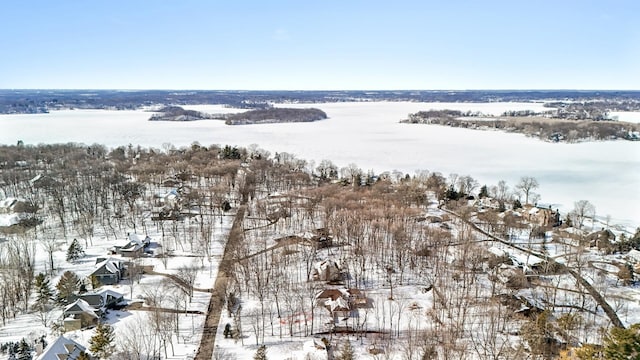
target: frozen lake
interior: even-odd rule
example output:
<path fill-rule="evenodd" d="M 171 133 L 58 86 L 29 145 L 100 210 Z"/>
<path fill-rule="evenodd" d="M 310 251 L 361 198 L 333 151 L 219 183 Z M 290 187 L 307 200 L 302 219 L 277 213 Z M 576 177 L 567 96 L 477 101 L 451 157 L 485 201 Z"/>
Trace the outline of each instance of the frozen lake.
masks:
<path fill-rule="evenodd" d="M 610 118 L 616 120 L 620 121 L 624 121 L 634 123 L 640 123 L 640 112 L 623 111 L 619 111 L 617 112 L 610 112 L 609 115 Z"/>
<path fill-rule="evenodd" d="M 248 146 L 254 143 L 271 152 L 287 152 L 316 163 L 323 159 L 330 159 L 340 167 L 354 163 L 366 171 L 371 169 L 377 172 L 396 170 L 411 174 L 420 169 L 473 176 L 482 184 L 493 185 L 503 178 L 512 188 L 521 176 L 535 176 L 540 184 L 541 202 L 557 204 L 562 211 L 571 210 L 574 201 L 584 199 L 591 201 L 601 216 L 611 215 L 615 221 L 631 225 L 640 223 L 640 143 L 623 141 L 564 144 L 549 143 L 516 134 L 398 123 L 410 113 L 430 109 L 450 109 L 480 111 L 488 115 L 497 115 L 507 110 L 543 110 L 542 103 L 450 103 L 361 102 L 357 103 L 292 104 L 282 105 L 289 107 L 316 107 L 326 112 L 330 119 L 311 123 L 228 126 L 220 121 L 211 120 L 191 122 L 149 122 L 150 112 L 136 111 L 72 110 L 33 115 L 0 115 L 0 143 L 13 144 L 22 139 L 27 144 L 76 142 L 85 144 L 100 143 L 111 147 L 130 144 L 159 148 L 165 143 L 186 147 L 195 141 L 203 145 L 211 144 Z M 215 105 L 200 105 L 186 108 L 217 113 L 235 111 Z"/>

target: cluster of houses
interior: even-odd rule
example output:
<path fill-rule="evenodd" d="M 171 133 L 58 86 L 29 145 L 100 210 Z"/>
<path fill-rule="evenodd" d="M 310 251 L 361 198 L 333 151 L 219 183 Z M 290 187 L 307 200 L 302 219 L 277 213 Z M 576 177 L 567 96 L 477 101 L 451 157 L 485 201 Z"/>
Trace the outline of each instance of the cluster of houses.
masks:
<path fill-rule="evenodd" d="M 120 309 L 126 305 L 123 294 L 115 290 L 109 285 L 117 285 L 124 277 L 128 276 L 127 271 L 130 264 L 125 258 L 136 258 L 142 256 L 152 241 L 149 237 L 142 237 L 136 234 L 129 234 L 127 239 L 118 243 L 109 250 L 112 255 L 121 255 L 117 257 L 97 257 L 95 267 L 89 276 L 93 286 L 93 290 L 74 294 L 67 298 L 68 303 L 63 310 L 63 324 L 65 332 L 95 327 L 105 317 L 109 310 Z M 90 360 L 95 359 L 86 352 L 86 348 L 68 337 L 60 336 L 52 343 L 45 347 L 40 342 L 36 342 L 36 360 L 76 360 L 83 354 L 88 355 Z"/>
<path fill-rule="evenodd" d="M 64 331 L 71 331 L 96 326 L 102 317 L 106 314 L 108 310 L 117 308 L 122 301 L 124 295 L 108 287 L 102 288 L 102 286 L 117 285 L 127 274 L 128 263 L 121 258 L 107 257 L 98 257 L 95 268 L 89 276 L 93 285 L 94 291 L 74 295 L 68 299 L 69 303 L 64 309 L 63 314 Z M 125 258 L 140 258 L 152 240 L 148 237 L 142 238 L 135 234 L 129 234 L 128 239 L 114 246 L 111 250 L 112 254 L 118 254 Z"/>
<path fill-rule="evenodd" d="M 368 308 L 372 308 L 372 300 L 366 297 L 362 290 L 354 288 L 348 288 L 338 287 L 336 288 L 326 288 L 316 296 L 315 301 L 316 307 L 321 307 L 327 310 L 332 319 L 328 324 L 332 330 L 349 330 L 351 328 L 348 322 L 351 319 L 359 319 L 359 309 Z"/>
<path fill-rule="evenodd" d="M 341 285 L 341 282 L 346 276 L 337 263 L 330 259 L 316 263 L 311 274 L 313 280 L 327 283 L 326 288 L 315 296 L 315 307 L 326 309 L 332 320 L 326 324 L 333 330 L 350 330 L 349 319 L 359 319 L 359 310 L 365 308 L 372 308 L 373 304 L 371 299 L 366 297 L 362 290 L 355 288 L 348 288 Z"/>
<path fill-rule="evenodd" d="M 89 277 L 91 279 L 94 289 L 93 291 L 72 295 L 66 300 L 70 303 L 63 309 L 63 323 L 65 331 L 70 331 L 93 327 L 97 325 L 101 318 L 111 309 L 115 309 L 124 301 L 123 294 L 120 293 L 108 287 L 101 287 L 104 285 L 117 285 L 121 279 L 126 276 L 126 263 L 121 259 L 111 258 L 98 258 L 96 262 L 96 267 Z"/>

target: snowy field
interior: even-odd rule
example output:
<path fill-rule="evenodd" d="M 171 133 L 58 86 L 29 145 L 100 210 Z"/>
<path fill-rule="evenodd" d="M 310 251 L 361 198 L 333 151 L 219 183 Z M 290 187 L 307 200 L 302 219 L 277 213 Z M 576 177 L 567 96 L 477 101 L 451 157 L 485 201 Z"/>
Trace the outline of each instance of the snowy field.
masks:
<path fill-rule="evenodd" d="M 570 210 L 576 200 L 585 199 L 593 203 L 600 216 L 611 215 L 615 222 L 636 227 L 640 218 L 640 171 L 640 149 L 637 143 L 626 141 L 599 142 L 572 144 L 549 143 L 517 134 L 398 123 L 410 113 L 422 110 L 450 108 L 465 111 L 479 111 L 487 115 L 498 115 L 507 110 L 544 110 L 542 103 L 423 103 L 401 102 L 360 102 L 354 103 L 286 104 L 287 107 L 316 107 L 326 112 L 330 119 L 311 123 L 228 126 L 221 121 L 171 122 L 148 122 L 151 113 L 140 111 L 72 110 L 33 115 L 0 115 L 0 143 L 13 144 L 22 139 L 26 144 L 75 142 L 88 144 L 97 143 L 113 146 L 130 144 L 160 148 L 166 143 L 184 147 L 196 141 L 203 145 L 214 144 L 248 146 L 254 143 L 271 152 L 287 152 L 316 163 L 323 159 L 330 159 L 340 167 L 354 163 L 363 169 L 378 172 L 396 170 L 411 174 L 420 169 L 471 175 L 482 184 L 495 184 L 503 178 L 512 188 L 521 176 L 535 176 L 540 184 L 541 201 L 558 205 L 561 211 Z M 186 106 L 186 108 L 216 113 L 237 111 L 218 105 Z"/>

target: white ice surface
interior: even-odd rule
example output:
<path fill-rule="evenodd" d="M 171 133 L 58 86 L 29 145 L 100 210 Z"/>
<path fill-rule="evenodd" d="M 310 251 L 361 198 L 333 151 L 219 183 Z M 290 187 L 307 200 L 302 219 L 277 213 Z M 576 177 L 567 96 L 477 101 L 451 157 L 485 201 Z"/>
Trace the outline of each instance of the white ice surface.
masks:
<path fill-rule="evenodd" d="M 433 108 L 448 108 L 498 114 L 506 110 L 544 109 L 540 103 L 469 103 L 350 102 L 344 103 L 295 104 L 281 105 L 291 107 L 316 107 L 325 111 L 330 119 L 309 123 L 268 124 L 237 126 L 228 126 L 217 120 L 186 122 L 147 122 L 152 113 L 141 111 L 70 110 L 34 115 L 0 115 L 0 143 L 13 144 L 22 139 L 27 144 L 76 142 L 88 144 L 101 143 L 111 147 L 130 144 L 160 148 L 165 142 L 178 146 L 187 146 L 196 141 L 203 145 L 211 144 L 248 146 L 254 143 L 271 152 L 288 152 L 318 164 L 321 159 L 330 159 L 340 167 L 355 163 L 365 171 L 371 169 L 377 172 L 396 170 L 412 174 L 418 169 L 471 175 L 482 184 L 495 184 L 503 178 L 512 188 L 521 176 L 535 176 L 540 184 L 539 193 L 545 203 L 557 204 L 561 211 L 569 211 L 576 200 L 586 199 L 594 204 L 599 215 L 611 215 L 614 221 L 635 227 L 640 220 L 640 147 L 637 142 L 619 141 L 564 144 L 548 143 L 519 134 L 400 123 L 410 113 Z M 194 108 L 214 112 L 231 109 L 209 105 Z"/>

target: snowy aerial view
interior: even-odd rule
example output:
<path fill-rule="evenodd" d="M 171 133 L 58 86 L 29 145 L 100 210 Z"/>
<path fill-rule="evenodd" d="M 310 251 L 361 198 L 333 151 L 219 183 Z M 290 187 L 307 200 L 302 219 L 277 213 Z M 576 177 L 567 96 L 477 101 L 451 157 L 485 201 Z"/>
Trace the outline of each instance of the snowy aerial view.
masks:
<path fill-rule="evenodd" d="M 640 4 L 629 0 L 608 4 L 547 1 L 531 4 L 496 1 L 465 3 L 404 0 L 393 2 L 186 2 L 116 1 L 84 4 L 66 1 L 5 4 L 0 19 L 0 39 L 6 50 L 0 60 L 0 360 L 252 360 L 640 359 L 640 82 L 637 19 Z"/>

